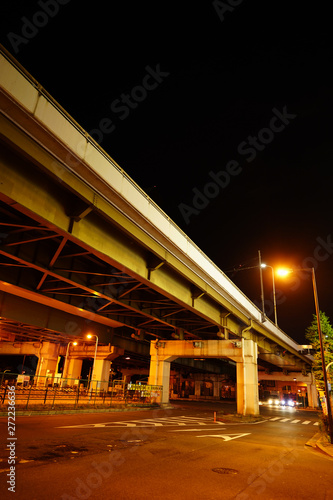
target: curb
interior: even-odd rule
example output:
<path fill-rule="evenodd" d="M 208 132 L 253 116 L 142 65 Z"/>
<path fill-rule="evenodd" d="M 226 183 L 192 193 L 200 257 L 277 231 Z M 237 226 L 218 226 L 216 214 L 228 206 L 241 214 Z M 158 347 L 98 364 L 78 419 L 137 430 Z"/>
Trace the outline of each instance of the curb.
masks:
<path fill-rule="evenodd" d="M 68 410 L 64 409 L 52 410 L 53 409 L 45 410 L 16 410 L 15 415 L 18 416 L 28 416 L 51 415 L 71 415 L 85 413 L 106 413 L 117 412 L 140 411 L 144 411 L 158 409 L 164 409 L 159 406 L 150 407 L 128 406 L 129 407 L 117 408 L 87 408 Z M 7 417 L 9 413 L 5 412 L 0 412 L 0 417 Z"/>
<path fill-rule="evenodd" d="M 329 443 L 326 438 L 326 437 L 321 434 L 323 433 L 318 432 L 304 445 L 310 447 L 317 451 L 319 451 L 327 456 L 331 458 L 333 458 L 333 444 Z"/>

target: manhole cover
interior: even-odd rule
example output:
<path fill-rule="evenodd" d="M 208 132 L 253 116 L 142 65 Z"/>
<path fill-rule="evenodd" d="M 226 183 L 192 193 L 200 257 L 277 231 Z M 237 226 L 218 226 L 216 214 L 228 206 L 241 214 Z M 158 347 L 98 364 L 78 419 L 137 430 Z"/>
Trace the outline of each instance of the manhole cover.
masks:
<path fill-rule="evenodd" d="M 239 471 L 238 471 L 234 469 L 228 468 L 213 468 L 212 471 L 221 474 L 238 474 Z"/>

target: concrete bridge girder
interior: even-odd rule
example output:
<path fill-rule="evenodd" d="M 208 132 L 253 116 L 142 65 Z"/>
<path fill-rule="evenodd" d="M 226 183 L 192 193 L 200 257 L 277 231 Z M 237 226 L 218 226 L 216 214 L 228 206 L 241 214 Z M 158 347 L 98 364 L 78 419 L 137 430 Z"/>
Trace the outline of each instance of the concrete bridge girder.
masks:
<path fill-rule="evenodd" d="M 235 346 L 236 342 L 232 342 L 231 340 L 212 340 L 206 341 L 202 340 L 198 341 L 184 340 L 185 341 L 178 340 L 173 341 L 157 341 L 151 343 L 150 354 L 153 355 L 157 351 L 160 356 L 166 357 L 171 356 L 169 357 L 194 358 L 228 358 L 236 362 L 241 360 L 242 356 L 242 348 Z"/>
<path fill-rule="evenodd" d="M 1 313 L 2 317 L 9 318 L 18 322 L 35 326 L 37 330 L 41 328 L 59 333 L 59 341 L 66 337 L 69 340 L 76 340 L 81 337 L 91 329 L 98 335 L 100 341 L 107 344 L 112 338 L 114 333 L 113 329 L 122 326 L 121 323 L 115 321 L 81 308 L 79 309 L 69 304 L 64 303 L 29 290 L 13 285 L 9 286 L 0 281 L 0 299 Z M 8 289 L 12 293 L 6 293 Z"/>
<path fill-rule="evenodd" d="M 106 360 L 111 361 L 120 356 L 124 354 L 124 349 L 111 345 L 106 346 L 98 346 L 96 354 L 96 360 Z M 68 354 L 68 357 L 72 359 L 79 359 L 94 358 L 95 354 L 95 348 L 93 345 L 89 346 L 70 346 Z M 60 350 L 60 354 L 65 356 L 67 348 L 63 346 Z"/>
<path fill-rule="evenodd" d="M 110 232 L 110 225 L 98 215 L 99 211 L 95 206 L 95 212 L 91 213 L 85 218 L 73 223 L 71 218 L 67 213 L 68 209 L 66 203 L 62 204 L 59 200 L 67 200 L 63 193 L 47 189 L 47 182 L 36 185 L 26 172 L 27 168 L 19 170 L 17 165 L 11 165 L 4 165 L 3 176 L 8 181 L 3 183 L 8 189 L 4 191 L 14 199 L 19 199 L 22 210 L 27 208 L 38 215 L 38 220 L 43 222 L 63 238 L 68 238 L 68 228 L 72 229 L 70 238 L 112 265 L 134 277 L 138 282 L 156 290 L 182 306 L 187 310 L 199 315 L 212 325 L 220 326 L 227 300 L 224 305 L 214 301 L 207 293 L 193 301 L 192 284 L 191 277 L 187 268 L 178 262 L 177 267 L 181 268 L 176 273 L 172 266 L 176 266 L 176 259 L 165 251 L 163 258 L 169 264 L 155 267 L 148 280 L 148 271 L 151 265 L 151 252 L 152 242 L 149 237 L 140 236 L 140 245 L 133 245 L 133 237 L 138 232 L 132 227 L 127 230 L 133 233 L 131 238 L 122 233 L 115 227 Z M 70 281 L 59 271 L 55 272 L 46 266 L 34 262 L 25 255 L 21 257 L 9 246 L 5 247 L 7 251 L 1 250 L 2 254 L 15 260 L 17 264 L 33 268 L 36 272 L 65 281 L 70 286 L 80 285 L 86 295 L 88 289 L 73 275 Z M 95 289 L 95 297 L 90 302 L 95 302 L 104 298 L 124 306 L 133 310 L 137 310 L 135 302 L 128 300 L 126 296 L 122 299 L 115 297 L 112 289 L 106 289 L 104 294 Z M 238 336 L 240 329 L 239 322 L 229 318 L 228 323 L 228 329 Z M 162 321 L 160 316 L 141 308 L 140 313 Z M 104 211 L 111 212 L 115 210 L 107 204 L 104 208 L 103 218 L 107 217 Z M 122 232 L 129 225 L 128 221 L 122 219 Z M 173 324 L 171 320 L 165 320 L 166 324 Z M 19 189 L 23 185 L 29 189 Z M 76 186 L 79 191 L 81 186 Z"/>
<path fill-rule="evenodd" d="M 0 342 L 0 355 L 34 355 L 38 356 L 39 355 L 42 344 L 41 342 L 18 342 L 12 341 L 14 342 Z"/>
<path fill-rule="evenodd" d="M 122 262 L 124 269 L 138 274 L 142 280 L 150 278 L 151 286 L 160 286 L 160 282 L 165 278 L 165 273 L 156 273 L 161 270 L 157 265 L 151 274 L 151 257 L 146 254 L 153 252 L 156 258 L 174 268 L 182 275 L 191 279 L 186 294 L 181 296 L 186 298 L 186 304 L 190 306 L 205 302 L 198 300 L 193 301 L 191 290 L 192 284 L 196 285 L 203 293 L 207 293 L 206 284 L 194 273 L 190 271 L 187 266 L 181 264 L 176 257 L 158 244 L 153 237 L 144 232 L 103 198 L 67 170 L 62 173 L 59 184 L 59 178 L 54 179 L 52 191 L 47 189 L 49 182 L 35 183 L 35 177 L 30 176 L 27 168 L 21 168 L 12 164 L 8 166 L 4 164 L 2 175 L 9 180 L 3 183 L 4 193 L 13 200 L 20 200 L 20 204 L 30 211 L 36 214 L 43 220 L 56 225 L 58 229 L 66 233 L 70 230 L 73 237 L 78 239 L 105 255 L 112 256 L 114 264 Z M 32 158 L 45 168 L 54 177 L 55 164 L 56 160 L 42 148 L 28 140 L 22 132 L 18 132 L 10 123 L 3 123 L 3 128 L 17 147 L 24 149 L 26 155 L 30 153 Z M 68 196 L 63 196 L 66 190 L 71 193 L 73 200 L 73 192 L 89 207 L 93 207 L 94 212 L 88 214 L 86 218 L 74 220 L 61 200 L 68 202 Z M 135 249 L 130 241 L 123 235 L 117 234 L 116 244 L 114 244 L 113 235 L 108 226 L 106 220 L 112 221 L 118 227 L 140 243 Z M 215 293 L 216 297 L 228 311 L 232 310 L 240 314 L 230 303 Z M 203 312 L 218 324 L 221 324 L 219 307 L 216 316 L 209 311 Z M 178 286 L 168 277 L 167 290 L 174 290 Z M 101 219 L 95 217 L 98 212 L 104 219 L 104 229 Z M 111 199 L 116 196 L 113 191 L 110 195 Z M 81 162 L 77 161 L 74 165 L 78 167 Z M 146 249 L 142 254 L 142 248 L 142 244 Z M 244 314 L 242 319 L 246 321 Z"/>
<path fill-rule="evenodd" d="M 19 200 L 21 208 L 39 216 L 38 220 L 45 223 L 64 237 L 68 237 L 69 229 L 72 237 L 114 265 L 119 267 L 139 280 L 177 300 L 181 297 L 181 303 L 218 326 L 222 325 L 222 316 L 229 311 L 240 314 L 231 304 L 212 289 L 168 251 L 157 244 L 153 238 L 141 230 L 132 222 L 73 175 L 66 176 L 56 188 L 53 180 L 52 189 L 49 189 L 50 180 L 46 174 L 40 176 L 40 182 L 36 182 L 37 176 L 32 176 L 26 166 L 8 161 L 2 165 L 2 192 L 14 201 Z M 88 206 L 95 207 L 84 218 L 74 221 L 68 210 L 69 195 L 73 201 L 73 191 L 83 199 Z M 43 161 L 50 170 L 54 169 L 54 159 L 40 148 L 38 159 Z M 228 320 L 228 329 L 238 336 L 240 330 L 239 321 L 234 321 L 230 316 Z M 168 265 L 155 266 L 153 272 L 147 272 L 151 269 L 152 251 L 157 259 Z M 203 292 L 193 300 L 193 285 Z M 19 137 L 13 137 L 18 146 L 22 147 L 22 132 Z M 34 157 L 39 146 L 33 148 Z M 31 140 L 25 147 L 31 149 Z M 114 226 L 110 232 L 110 221 Z M 137 241 L 138 245 L 133 245 L 133 239 Z M 244 314 L 240 320 L 246 321 Z M 45 268 L 45 273 L 51 271 Z M 119 226 L 121 231 L 116 230 Z"/>

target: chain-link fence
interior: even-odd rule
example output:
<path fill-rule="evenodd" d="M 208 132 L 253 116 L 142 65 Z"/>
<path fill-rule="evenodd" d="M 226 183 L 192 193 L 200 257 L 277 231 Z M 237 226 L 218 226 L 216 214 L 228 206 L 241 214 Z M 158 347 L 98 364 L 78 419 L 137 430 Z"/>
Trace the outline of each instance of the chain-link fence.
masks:
<path fill-rule="evenodd" d="M 111 382 L 104 380 L 75 379 L 55 377 L 45 377 L 30 375 L 22 375 L 0 371 L 0 403 L 2 408 L 8 405 L 8 393 L 15 393 L 15 405 L 17 409 L 49 408 L 54 409 L 62 407 L 73 409 L 89 407 L 101 408 L 125 406 L 151 406 L 160 402 L 162 395 L 162 386 L 150 385 L 140 382 L 135 384 L 127 383 L 123 380 L 115 380 Z"/>

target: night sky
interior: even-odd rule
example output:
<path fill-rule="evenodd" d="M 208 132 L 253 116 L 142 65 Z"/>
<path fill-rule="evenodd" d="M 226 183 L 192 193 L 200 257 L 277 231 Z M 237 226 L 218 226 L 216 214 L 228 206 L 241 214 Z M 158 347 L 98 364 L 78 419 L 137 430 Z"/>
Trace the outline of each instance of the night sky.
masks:
<path fill-rule="evenodd" d="M 332 286 L 333 282 L 332 171 L 332 119 L 333 113 L 331 18 L 327 5 L 301 2 L 234 0 L 224 1 L 112 2 L 68 0 L 12 1 L 1 5 L 1 42 L 48 92 L 96 139 L 107 152 L 174 221 L 234 282 L 253 301 L 260 307 L 260 284 L 257 266 L 259 249 L 263 261 L 274 268 L 283 265 L 295 268 L 316 267 L 320 308 L 333 320 Z M 276 281 L 278 323 L 285 332 L 300 343 L 306 343 L 303 333 L 312 320 L 314 305 L 310 273 L 294 273 L 292 278 Z M 263 271 L 267 314 L 273 320 L 271 268 Z M 241 266 L 254 268 L 235 272 Z"/>

